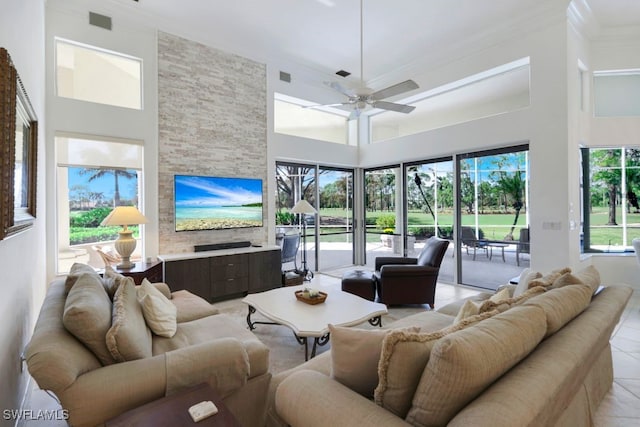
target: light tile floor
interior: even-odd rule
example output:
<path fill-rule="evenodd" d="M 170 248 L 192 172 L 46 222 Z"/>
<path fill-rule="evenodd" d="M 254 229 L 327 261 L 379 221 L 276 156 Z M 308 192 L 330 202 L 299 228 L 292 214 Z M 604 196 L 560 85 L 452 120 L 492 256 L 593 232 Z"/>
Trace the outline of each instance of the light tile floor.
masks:
<path fill-rule="evenodd" d="M 595 416 L 595 427 L 625 427 L 635 425 L 640 425 L 640 293 L 634 292 L 611 339 L 614 370 L 614 383 L 611 389 L 602 402 Z M 436 307 L 440 307 L 454 301 L 476 294 L 478 290 L 474 288 L 439 283 L 436 295 Z M 34 384 L 34 389 L 27 409 L 37 410 L 56 410 L 60 408 L 57 402 Z M 63 427 L 68 425 L 63 421 L 40 421 L 24 422 L 18 425 L 22 427 Z M 334 283 L 340 280 L 334 277 L 319 274 L 313 279 L 314 283 Z"/>

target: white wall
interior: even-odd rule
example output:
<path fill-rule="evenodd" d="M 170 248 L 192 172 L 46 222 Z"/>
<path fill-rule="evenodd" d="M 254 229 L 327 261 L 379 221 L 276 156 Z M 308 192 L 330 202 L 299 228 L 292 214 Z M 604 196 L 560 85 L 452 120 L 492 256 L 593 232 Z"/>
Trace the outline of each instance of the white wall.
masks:
<path fill-rule="evenodd" d="M 46 288 L 45 267 L 46 260 L 45 247 L 45 218 L 48 214 L 45 200 L 44 155 L 45 102 L 44 59 L 44 0 L 3 1 L 0 17 L 0 46 L 7 49 L 24 84 L 39 121 L 37 184 L 37 215 L 34 227 L 0 242 L 0 264 L 2 291 L 0 302 L 0 369 L 3 384 L 0 388 L 0 409 L 19 409 L 27 387 L 28 375 L 21 371 L 20 355 L 29 339 Z M 9 426 L 15 423 L 2 417 L 0 425 Z"/>
<path fill-rule="evenodd" d="M 56 234 L 61 218 L 56 218 L 55 161 L 54 138 L 57 132 L 66 132 L 90 136 L 114 137 L 144 142 L 144 165 L 142 210 L 149 222 L 144 226 L 145 245 L 142 256 L 155 257 L 158 253 L 159 240 L 158 225 L 158 180 L 157 175 L 158 153 L 157 68 L 157 53 L 156 30 L 138 21 L 134 21 L 121 10 L 108 3 L 73 0 L 47 0 L 46 62 L 47 118 L 47 164 L 48 204 L 53 209 L 47 220 L 48 239 L 47 252 L 52 255 L 57 252 L 59 244 Z M 139 111 L 74 100 L 55 96 L 54 37 L 67 39 L 134 56 L 143 60 L 143 109 Z M 112 17 L 112 31 L 89 25 L 89 10 Z M 48 278 L 56 275 L 56 265 L 52 262 L 48 267 Z"/>

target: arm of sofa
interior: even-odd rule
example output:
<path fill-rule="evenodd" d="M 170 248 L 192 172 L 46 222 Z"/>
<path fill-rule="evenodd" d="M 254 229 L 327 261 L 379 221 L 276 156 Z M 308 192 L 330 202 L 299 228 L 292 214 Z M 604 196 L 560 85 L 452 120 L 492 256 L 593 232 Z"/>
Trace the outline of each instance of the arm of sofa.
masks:
<path fill-rule="evenodd" d="M 237 338 L 221 338 L 213 341 L 205 342 L 171 351 L 166 353 L 166 394 L 169 395 L 183 388 L 194 386 L 206 381 L 223 399 L 246 384 L 250 371 L 249 357 L 242 343 Z"/>
<path fill-rule="evenodd" d="M 323 427 L 329 423 L 334 427 L 363 425 L 372 426 L 377 425 L 386 427 L 403 426 L 410 426 L 405 421 L 334 380 L 318 372 L 307 370 L 302 370 L 291 375 L 278 386 L 276 393 L 276 408 L 279 416 L 287 422 L 290 426 Z"/>

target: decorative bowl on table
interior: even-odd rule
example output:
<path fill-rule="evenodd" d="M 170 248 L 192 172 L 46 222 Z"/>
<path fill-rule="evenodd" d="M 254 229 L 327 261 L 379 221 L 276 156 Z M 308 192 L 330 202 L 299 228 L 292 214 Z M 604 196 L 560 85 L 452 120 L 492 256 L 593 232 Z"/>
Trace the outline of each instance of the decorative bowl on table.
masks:
<path fill-rule="evenodd" d="M 304 290 L 300 290 L 295 292 L 296 297 L 298 300 L 311 305 L 319 304 L 325 302 L 328 294 L 314 289 L 306 288 Z"/>

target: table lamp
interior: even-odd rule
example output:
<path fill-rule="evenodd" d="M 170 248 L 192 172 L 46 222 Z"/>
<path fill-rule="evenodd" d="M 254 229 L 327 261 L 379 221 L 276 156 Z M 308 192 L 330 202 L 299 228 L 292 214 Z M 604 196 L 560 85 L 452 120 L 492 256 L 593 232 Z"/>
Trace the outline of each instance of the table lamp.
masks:
<path fill-rule="evenodd" d="M 147 219 L 143 216 L 137 208 L 133 206 L 118 206 L 100 223 L 104 226 L 123 225 L 123 230 L 119 231 L 119 236 L 114 245 L 116 250 L 121 257 L 123 261 L 116 267 L 122 269 L 128 269 L 132 268 L 136 265 L 130 261 L 130 257 L 136 247 L 137 241 L 132 235 L 133 231 L 128 229 L 128 225 L 141 224 L 147 223 Z"/>
<path fill-rule="evenodd" d="M 302 261 L 303 267 L 303 276 L 304 280 L 310 280 L 309 275 L 313 278 L 313 273 L 307 268 L 306 245 L 306 225 L 305 214 L 313 214 L 317 213 L 316 209 L 311 206 L 306 200 L 302 199 L 291 209 L 291 213 L 299 214 L 303 224 L 303 257 Z"/>

